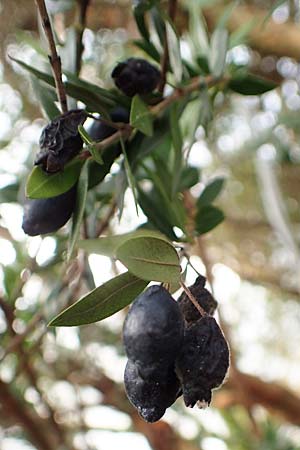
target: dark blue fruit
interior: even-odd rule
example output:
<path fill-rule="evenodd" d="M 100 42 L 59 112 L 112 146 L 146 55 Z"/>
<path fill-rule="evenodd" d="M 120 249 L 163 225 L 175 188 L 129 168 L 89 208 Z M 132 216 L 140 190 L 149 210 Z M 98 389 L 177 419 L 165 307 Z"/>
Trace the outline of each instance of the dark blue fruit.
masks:
<path fill-rule="evenodd" d="M 132 97 L 137 94 L 143 95 L 151 93 L 158 85 L 161 76 L 159 70 L 144 59 L 136 58 L 130 58 L 125 61 L 118 64 L 113 70 L 111 75 L 117 87 L 127 96 Z"/>
<path fill-rule="evenodd" d="M 78 131 L 78 126 L 83 124 L 87 116 L 84 110 L 72 110 L 52 120 L 43 130 L 39 142 L 41 151 L 37 155 L 35 161 L 35 165 L 39 165 L 45 172 L 54 173 L 63 170 L 66 163 L 79 153 L 83 146 L 83 142 Z"/>
<path fill-rule="evenodd" d="M 159 368 L 173 364 L 176 357 L 183 342 L 184 322 L 178 304 L 164 287 L 156 285 L 150 287 L 137 297 L 131 307 L 124 323 L 123 336 L 125 348 L 128 358 L 135 362 L 137 367 L 151 372 L 152 368 L 159 367 Z"/>
<path fill-rule="evenodd" d="M 229 367 L 229 350 L 228 345 L 217 323 L 213 317 L 205 316 L 185 329 L 184 341 L 180 355 L 177 359 L 176 364 L 176 372 L 181 382 L 183 391 L 183 396 L 186 406 L 193 407 L 196 403 L 200 407 L 208 406 L 211 400 L 212 390 L 220 386 L 223 382 Z"/>
<path fill-rule="evenodd" d="M 74 209 L 76 201 L 76 184 L 68 191 L 58 196 L 45 199 L 27 199 L 24 206 L 24 212 L 22 226 L 25 233 L 31 236 L 33 236 L 55 232 L 64 225 L 70 218 Z"/>
<path fill-rule="evenodd" d="M 150 422 L 157 422 L 163 415 L 167 407 L 171 406 L 175 401 L 180 391 L 180 383 L 174 371 L 174 367 L 170 367 L 166 376 L 162 377 L 159 381 L 154 381 L 150 379 L 143 379 L 140 375 L 136 366 L 131 360 L 128 360 L 125 370 L 124 379 L 126 393 L 131 403 L 137 408 L 138 412 L 145 421 Z"/>
<path fill-rule="evenodd" d="M 117 130 L 103 122 L 99 121 L 94 121 L 90 129 L 89 130 L 89 134 L 91 138 L 95 141 L 100 141 L 114 134 Z M 113 122 L 118 122 L 129 123 L 129 112 L 125 108 L 121 107 L 115 107 L 110 114 L 110 117 Z"/>

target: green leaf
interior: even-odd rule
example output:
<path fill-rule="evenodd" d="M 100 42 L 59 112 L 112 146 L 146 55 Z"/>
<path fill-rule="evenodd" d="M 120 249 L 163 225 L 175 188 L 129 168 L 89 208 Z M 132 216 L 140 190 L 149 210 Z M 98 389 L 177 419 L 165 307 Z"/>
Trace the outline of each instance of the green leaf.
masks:
<path fill-rule="evenodd" d="M 26 196 L 30 198 L 45 198 L 54 197 L 67 191 L 77 182 L 83 162 L 81 160 L 75 159 L 65 166 L 64 171 L 53 174 L 47 174 L 38 166 L 34 167 L 28 177 L 26 187 Z"/>
<path fill-rule="evenodd" d="M 179 39 L 173 26 L 168 20 L 165 24 L 166 28 L 166 35 L 168 44 L 170 65 L 176 81 L 179 84 L 182 80 L 183 72 L 182 57 L 181 59 L 180 46 Z"/>
<path fill-rule="evenodd" d="M 119 247 L 118 247 L 116 255 L 119 260 L 135 275 L 141 278 L 149 281 L 174 282 L 179 281 L 180 271 L 179 259 L 176 251 L 171 244 L 163 240 L 150 237 L 139 237 L 127 241 Z"/>
<path fill-rule="evenodd" d="M 75 209 L 73 214 L 72 223 L 72 227 L 68 247 L 67 260 L 69 261 L 71 259 L 75 245 L 77 241 L 80 232 L 80 228 L 84 213 L 86 200 L 87 196 L 88 186 L 88 167 L 90 161 L 86 160 L 81 171 L 77 187 L 77 195 Z"/>
<path fill-rule="evenodd" d="M 178 240 L 173 230 L 173 226 L 172 222 L 169 217 L 165 212 L 162 207 L 161 203 L 157 203 L 153 198 L 153 196 L 149 193 L 144 192 L 141 188 L 138 188 L 138 198 L 139 204 L 141 208 L 151 224 L 157 229 L 166 235 L 169 239 L 174 240 Z"/>
<path fill-rule="evenodd" d="M 206 186 L 197 201 L 197 206 L 198 208 L 202 208 L 202 207 L 210 204 L 214 201 L 221 191 L 223 187 L 224 183 L 224 178 L 217 178 L 214 180 Z"/>
<path fill-rule="evenodd" d="M 189 10 L 189 28 L 195 56 L 196 55 L 204 55 L 209 56 L 209 44 L 207 27 L 201 10 L 201 4 L 197 1 L 188 1 L 187 6 Z"/>
<path fill-rule="evenodd" d="M 209 59 L 209 65 L 212 75 L 218 78 L 223 74 L 225 68 L 227 49 L 228 51 L 228 33 L 226 29 L 222 28 L 216 28 L 213 33 L 211 39 L 211 45 Z"/>
<path fill-rule="evenodd" d="M 131 106 L 130 117 L 130 125 L 139 130 L 143 133 L 148 136 L 153 136 L 153 119 L 149 110 L 147 106 L 140 97 L 139 95 L 135 95 L 132 100 Z"/>
<path fill-rule="evenodd" d="M 33 86 L 34 91 L 48 119 L 51 120 L 60 115 L 60 111 L 56 105 L 57 97 L 55 91 L 51 88 L 44 85 L 36 77 L 32 76 L 31 78 Z"/>
<path fill-rule="evenodd" d="M 85 144 L 89 145 L 93 143 L 93 141 L 88 133 L 82 125 L 79 125 L 78 130 L 80 135 L 82 139 Z"/>
<path fill-rule="evenodd" d="M 106 90 L 78 78 L 74 75 L 68 72 L 66 72 L 68 79 L 64 83 L 67 94 L 72 97 L 83 102 L 88 110 L 94 112 L 98 112 L 108 118 L 108 113 L 106 112 L 106 108 L 110 108 L 120 103 L 123 97 L 114 94 Z M 43 81 L 53 87 L 55 87 L 55 82 L 53 77 L 47 73 L 41 71 L 17 59 L 11 57 L 12 60 L 31 73 L 36 76 L 39 80 Z"/>
<path fill-rule="evenodd" d="M 51 326 L 74 326 L 92 323 L 99 321 L 114 314 L 131 303 L 147 285 L 148 281 L 142 280 L 127 272 L 112 279 L 93 290 L 61 313 L 48 324 Z"/>
<path fill-rule="evenodd" d="M 155 47 L 151 42 L 147 42 L 143 40 L 134 40 L 133 43 L 134 45 L 142 50 L 151 57 L 157 62 L 159 63 L 160 61 L 160 55 L 156 48 Z"/>
<path fill-rule="evenodd" d="M 163 240 L 169 243 L 169 241 L 164 235 L 157 231 L 144 229 L 140 229 L 133 232 L 112 236 L 102 237 L 95 239 L 88 239 L 79 241 L 78 246 L 83 249 L 90 253 L 100 254 L 111 257 L 116 257 L 117 249 L 126 242 L 130 240 L 134 239 L 138 237 L 154 237 L 152 238 Z"/>
<path fill-rule="evenodd" d="M 248 74 L 239 75 L 230 80 L 227 86 L 233 91 L 243 95 L 259 95 L 264 93 L 277 87 L 278 86 L 275 82 L 259 77 L 253 75 L 248 73 Z"/>
<path fill-rule="evenodd" d="M 128 183 L 132 191 L 132 192 L 134 199 L 136 211 L 136 212 L 138 216 L 138 210 L 137 193 L 135 179 L 132 172 L 128 159 L 123 139 L 120 136 L 120 142 L 124 159 L 124 163 L 125 171 Z"/>
<path fill-rule="evenodd" d="M 150 40 L 150 37 L 147 25 L 145 19 L 144 11 L 142 11 L 138 8 L 135 8 L 134 11 L 134 17 L 139 31 L 141 35 L 145 40 L 147 42 L 151 41 Z"/>
<path fill-rule="evenodd" d="M 199 209 L 196 215 L 195 220 L 195 229 L 198 234 L 202 234 L 206 233 L 214 228 L 218 225 L 224 220 L 224 216 L 223 212 L 219 209 L 211 205 L 207 205 Z"/>
<path fill-rule="evenodd" d="M 183 168 L 179 186 L 179 192 L 182 192 L 190 188 L 199 182 L 200 174 L 200 172 L 198 168 L 188 166 Z"/>
<path fill-rule="evenodd" d="M 181 176 L 183 161 L 182 154 L 183 140 L 179 120 L 179 116 L 178 105 L 176 103 L 172 105 L 170 113 L 170 124 L 173 149 L 171 166 L 172 180 L 172 199 L 178 191 L 178 187 Z"/>

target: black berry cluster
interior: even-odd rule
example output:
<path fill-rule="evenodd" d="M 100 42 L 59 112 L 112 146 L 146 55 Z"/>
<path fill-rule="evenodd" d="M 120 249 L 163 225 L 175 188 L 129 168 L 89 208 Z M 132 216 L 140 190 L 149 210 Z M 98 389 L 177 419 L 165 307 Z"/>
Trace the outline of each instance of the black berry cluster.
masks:
<path fill-rule="evenodd" d="M 188 321 L 185 314 L 188 308 L 182 308 L 183 301 L 181 295 L 181 304 L 175 301 L 166 289 L 161 286 L 151 286 L 138 296 L 132 305 L 125 321 L 123 334 L 126 353 L 129 359 L 126 366 L 124 377 L 125 387 L 128 398 L 137 409 L 140 415 L 148 422 L 155 422 L 162 417 L 167 407 L 171 406 L 182 393 L 186 406 L 192 407 L 196 404 L 200 407 L 210 404 L 212 389 L 219 387 L 223 382 L 229 366 L 229 351 L 227 343 L 221 331 L 214 318 L 208 315 L 202 317 L 196 309 L 198 316 L 197 320 Z M 194 295 L 203 308 L 200 297 L 204 295 L 200 288 L 200 280 L 204 291 L 205 278 L 201 277 L 194 285 Z M 197 298 L 198 293 L 202 294 Z"/>
<path fill-rule="evenodd" d="M 175 360 L 183 341 L 184 330 L 182 316 L 178 305 L 166 289 L 160 286 L 151 286 L 136 299 L 127 316 L 124 325 L 124 343 L 127 355 L 129 359 L 125 372 L 125 387 L 129 399 L 144 419 L 149 422 L 153 422 L 159 420 L 167 409 L 176 399 L 180 390 L 180 384 L 175 373 Z"/>
<path fill-rule="evenodd" d="M 83 142 L 78 131 L 78 126 L 84 123 L 86 119 L 86 112 L 83 110 L 72 110 L 52 120 L 43 130 L 39 142 L 41 151 L 37 155 L 35 161 L 35 165 L 40 165 L 45 172 L 54 173 L 61 171 L 67 163 L 79 153 L 83 146 Z"/>
<path fill-rule="evenodd" d="M 42 132 L 40 140 L 41 151 L 37 156 L 35 164 L 41 165 L 42 169 L 50 173 L 62 170 L 67 162 L 79 153 L 83 145 L 82 140 L 78 132 L 78 126 L 84 122 L 86 118 L 86 113 L 82 110 L 73 110 L 60 116 L 49 123 Z M 73 212 L 76 204 L 76 184 L 68 191 L 58 196 L 44 199 L 28 199 L 25 201 L 22 227 L 25 233 L 32 236 L 51 233 L 56 231 L 68 222 Z M 113 134 L 117 130 L 101 121 L 95 121 L 91 127 L 89 133 L 91 138 L 97 141 L 103 140 Z M 129 117 L 128 111 L 121 107 L 117 107 L 110 114 L 112 122 L 129 122 Z M 121 149 L 116 149 L 113 155 L 115 159 L 121 153 Z"/>
<path fill-rule="evenodd" d="M 117 87 L 127 96 L 132 97 L 137 94 L 144 95 L 151 93 L 158 85 L 161 76 L 159 70 L 144 59 L 134 58 L 130 58 L 125 61 L 118 64 L 113 70 L 111 75 Z"/>

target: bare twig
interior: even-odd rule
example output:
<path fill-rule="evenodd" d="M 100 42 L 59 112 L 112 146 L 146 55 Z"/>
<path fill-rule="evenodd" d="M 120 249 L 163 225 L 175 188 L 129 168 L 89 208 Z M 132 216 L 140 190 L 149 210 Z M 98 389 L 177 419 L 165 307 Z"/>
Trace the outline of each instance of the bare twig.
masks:
<path fill-rule="evenodd" d="M 159 93 L 163 93 L 166 82 L 166 78 L 168 69 L 169 61 L 169 53 L 168 42 L 166 28 L 165 26 L 164 37 L 164 48 L 161 60 L 161 79 L 158 88 Z M 177 0 L 169 0 L 168 9 L 168 14 L 171 20 L 174 21 L 176 13 L 177 7 Z"/>
<path fill-rule="evenodd" d="M 75 26 L 76 32 L 76 72 L 78 76 L 79 74 L 81 69 L 82 61 L 82 55 L 84 48 L 82 40 L 84 28 L 85 28 L 87 11 L 90 1 L 91 0 L 77 0 L 77 18 Z"/>
<path fill-rule="evenodd" d="M 100 236 L 108 227 L 110 223 L 110 221 L 114 214 L 116 210 L 117 204 L 118 203 L 114 200 L 111 205 L 106 216 L 103 221 L 101 221 L 97 230 L 96 235 L 96 236 Z"/>
<path fill-rule="evenodd" d="M 50 20 L 46 7 L 44 0 L 35 0 L 36 4 L 38 8 L 44 30 L 48 41 L 50 53 L 49 58 L 53 73 L 57 94 L 61 107 L 62 112 L 64 113 L 68 111 L 66 94 L 64 86 L 62 80 L 62 75 L 61 60 L 57 53 L 56 47 Z"/>

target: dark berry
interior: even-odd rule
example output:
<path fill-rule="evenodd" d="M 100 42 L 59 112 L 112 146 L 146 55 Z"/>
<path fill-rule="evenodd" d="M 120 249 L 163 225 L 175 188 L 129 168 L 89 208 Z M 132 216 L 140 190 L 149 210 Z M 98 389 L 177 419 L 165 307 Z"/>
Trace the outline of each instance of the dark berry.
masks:
<path fill-rule="evenodd" d="M 166 376 L 157 381 L 153 381 L 152 379 L 143 379 L 140 375 L 137 367 L 130 359 L 125 367 L 124 380 L 126 393 L 130 401 L 137 409 L 143 419 L 148 422 L 156 422 L 162 417 L 165 412 L 166 408 L 170 406 L 174 403 L 180 392 L 180 383 L 174 371 L 174 367 L 170 367 Z"/>
<path fill-rule="evenodd" d="M 99 141 L 105 139 L 115 133 L 117 130 L 103 122 L 99 121 L 94 121 L 90 129 L 89 130 L 89 134 L 91 138 L 95 141 Z M 110 112 L 110 117 L 113 122 L 118 122 L 129 123 L 129 112 L 125 108 L 121 107 L 117 107 Z"/>
<path fill-rule="evenodd" d="M 189 289 L 194 297 L 207 314 L 213 315 L 217 306 L 217 302 L 212 295 L 208 290 L 204 288 L 206 280 L 203 276 L 199 275 L 193 285 L 189 287 Z M 200 316 L 199 312 L 188 297 L 184 291 L 178 299 L 178 303 L 182 313 L 187 323 L 192 323 L 199 320 Z"/>
<path fill-rule="evenodd" d="M 24 206 L 24 212 L 22 226 L 25 233 L 31 236 L 50 233 L 54 232 L 63 226 L 70 218 L 74 209 L 76 201 L 76 184 L 68 191 L 58 196 L 44 199 L 27 199 Z"/>
<path fill-rule="evenodd" d="M 158 85 L 160 78 L 160 73 L 158 69 L 145 60 L 136 58 L 129 58 L 129 59 L 117 65 L 112 72 L 112 77 L 117 87 L 127 96 L 132 97 L 137 94 L 143 95 L 151 93 Z"/>
<path fill-rule="evenodd" d="M 224 380 L 229 366 L 229 350 L 228 345 L 217 323 L 213 317 L 205 316 L 185 329 L 184 341 L 180 355 L 176 362 L 176 371 L 182 385 L 184 401 L 186 406 L 193 407 L 196 403 L 200 408 L 209 405 L 211 400 L 212 390 L 220 386 Z"/>
<path fill-rule="evenodd" d="M 173 362 L 178 353 L 182 343 L 184 323 L 178 304 L 164 287 L 156 285 L 150 287 L 137 297 L 130 309 L 125 321 L 123 333 L 125 348 L 128 358 L 134 361 L 137 366 L 146 368 L 166 366 Z"/>
<path fill-rule="evenodd" d="M 39 142 L 41 151 L 37 155 L 35 161 L 35 165 L 40 165 L 45 172 L 54 173 L 63 170 L 66 163 L 79 153 L 83 146 L 83 142 L 78 131 L 78 126 L 85 122 L 87 116 L 84 110 L 72 110 L 52 120 L 43 130 Z"/>

